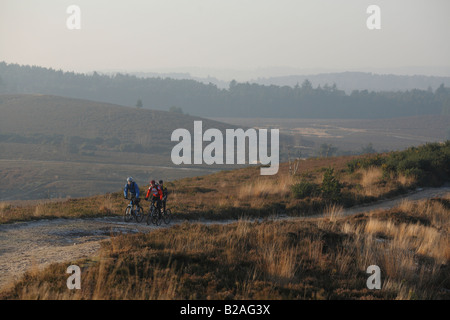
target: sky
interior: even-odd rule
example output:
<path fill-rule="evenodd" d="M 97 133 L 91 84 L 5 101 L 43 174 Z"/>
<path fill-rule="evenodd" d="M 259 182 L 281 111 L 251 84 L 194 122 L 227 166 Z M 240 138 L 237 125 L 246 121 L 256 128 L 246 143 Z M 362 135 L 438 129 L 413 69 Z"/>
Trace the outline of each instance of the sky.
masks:
<path fill-rule="evenodd" d="M 450 0 L 216 0 L 37 0 L 0 0 L 0 61 L 80 72 L 104 71 L 143 72 L 190 72 L 195 75 L 225 76 L 258 74 L 274 75 L 346 71 L 379 71 L 383 73 L 417 73 L 450 76 Z M 371 4 L 380 7 L 381 30 L 370 30 L 366 23 L 371 14 L 366 11 Z M 70 30 L 66 22 L 73 16 L 66 10 L 71 4 L 80 7 L 80 29 Z"/>

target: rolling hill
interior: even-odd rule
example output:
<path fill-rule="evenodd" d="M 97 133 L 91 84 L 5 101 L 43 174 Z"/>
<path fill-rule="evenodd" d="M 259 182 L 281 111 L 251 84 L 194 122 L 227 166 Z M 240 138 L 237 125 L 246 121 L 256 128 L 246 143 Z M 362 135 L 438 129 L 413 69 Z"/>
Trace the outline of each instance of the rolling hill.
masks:
<path fill-rule="evenodd" d="M 184 112 L 203 117 L 247 117 L 280 118 L 363 119 L 383 119 L 399 117 L 447 114 L 449 110 L 450 89 L 442 83 L 434 91 L 414 89 L 405 91 L 397 91 L 394 85 L 388 87 L 388 91 L 379 92 L 369 91 L 369 87 L 347 93 L 331 83 L 323 86 L 313 87 L 312 82 L 307 79 L 294 87 L 287 86 L 265 85 L 253 83 L 240 83 L 231 80 L 228 89 L 220 89 L 212 83 L 204 84 L 194 80 L 153 77 L 154 78 L 141 78 L 127 74 L 102 75 L 96 72 L 85 74 L 66 72 L 34 66 L 23 66 L 0 62 L 0 94 L 27 94 L 38 93 L 112 103 L 127 106 L 135 106 L 139 100 L 144 108 L 169 111 L 171 107 L 181 108 Z M 361 83 L 359 74 L 349 75 L 352 81 Z M 424 81 L 430 85 L 436 86 L 436 82 Z"/>
<path fill-rule="evenodd" d="M 185 128 L 192 131 L 194 120 L 203 120 L 204 127 L 222 129 L 235 127 L 222 123 L 178 113 L 141 109 L 84 100 L 44 95 L 0 95 L 0 178 L 3 182 L 0 188 L 0 199 L 32 199 L 62 197 L 70 196 L 75 197 L 115 191 L 123 185 L 127 176 L 133 175 L 140 184 L 147 184 L 150 176 L 167 180 L 209 173 L 219 169 L 205 166 L 194 166 L 187 168 L 178 167 L 173 164 L 170 157 L 171 150 L 176 143 L 171 141 L 171 133 L 178 128 Z"/>

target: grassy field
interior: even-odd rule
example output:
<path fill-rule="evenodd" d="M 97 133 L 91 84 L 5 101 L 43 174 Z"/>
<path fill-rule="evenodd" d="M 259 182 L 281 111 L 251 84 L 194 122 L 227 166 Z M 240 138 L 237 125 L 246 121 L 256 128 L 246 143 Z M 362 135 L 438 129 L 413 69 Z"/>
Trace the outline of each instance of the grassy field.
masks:
<path fill-rule="evenodd" d="M 367 213 L 349 217 L 339 217 L 339 207 L 332 208 L 327 216 L 321 219 L 253 222 L 242 219 L 229 225 L 210 225 L 186 223 L 146 234 L 122 235 L 105 242 L 97 256 L 87 259 L 52 265 L 43 271 L 31 270 L 11 288 L 0 294 L 1 299 L 256 299 L 450 299 L 449 258 L 450 196 L 440 199 L 433 199 L 416 202 L 406 201 L 392 210 Z M 69 264 L 79 265 L 82 269 L 81 290 L 66 290 L 66 269 Z M 372 264 L 381 267 L 382 290 L 369 290 L 366 286 L 368 275 L 365 270 Z"/>
<path fill-rule="evenodd" d="M 336 176 L 345 184 L 343 201 L 348 206 L 365 203 L 404 192 L 413 185 L 414 179 L 393 178 L 388 182 L 383 182 L 380 175 L 371 176 L 369 181 L 366 174 L 374 169 L 362 169 L 355 173 L 349 175 L 346 170 L 348 162 L 359 157 L 342 157 L 337 158 L 303 160 L 295 176 L 289 174 L 289 165 L 285 163 L 281 165 L 278 175 L 274 177 L 261 176 L 258 168 L 253 167 L 230 171 L 222 171 L 208 175 L 185 178 L 167 182 L 166 185 L 170 191 L 169 200 L 169 205 L 178 219 L 234 219 L 244 217 L 262 217 L 280 214 L 286 214 L 294 216 L 302 216 L 314 214 L 324 209 L 328 202 L 320 195 L 316 194 L 300 199 L 296 198 L 292 191 L 292 186 L 301 181 L 321 182 L 326 168 L 332 165 L 337 172 Z M 29 204 L 25 201 L 5 201 L 1 202 L 4 209 L 0 211 L 0 223 L 31 220 L 43 218 L 72 217 L 95 217 L 107 215 L 121 215 L 125 204 L 122 191 L 84 198 L 43 200 L 37 200 Z M 141 193 L 146 194 L 145 186 L 141 186 Z"/>
<path fill-rule="evenodd" d="M 248 217 L 266 217 L 272 215 L 306 216 L 321 212 L 331 204 L 349 207 L 395 196 L 417 187 L 430 186 L 439 186 L 450 179 L 450 140 L 443 144 L 427 144 L 417 148 L 413 147 L 404 151 L 381 154 L 298 160 L 298 167 L 294 173 L 295 163 L 282 163 L 276 176 L 261 176 L 259 168 L 249 167 L 231 171 L 222 171 L 208 175 L 192 177 L 172 181 L 165 183 L 170 192 L 168 203 L 176 217 L 180 219 L 224 219 Z M 17 206 L 10 202 L 3 202 L 3 208 L 0 212 L 0 223 L 8 223 L 13 221 L 55 217 L 75 217 L 111 215 L 122 214 L 124 203 L 122 191 L 86 198 L 56 201 L 34 205 Z M 141 185 L 141 194 L 145 192 L 145 185 Z"/>

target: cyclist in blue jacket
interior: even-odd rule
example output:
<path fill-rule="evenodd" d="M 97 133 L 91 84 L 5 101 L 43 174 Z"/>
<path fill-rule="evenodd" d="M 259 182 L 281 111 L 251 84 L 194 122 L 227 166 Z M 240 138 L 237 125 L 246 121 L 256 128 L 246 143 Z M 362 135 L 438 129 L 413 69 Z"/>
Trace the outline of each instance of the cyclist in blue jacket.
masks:
<path fill-rule="evenodd" d="M 128 197 L 128 192 L 130 192 L 132 199 L 136 198 L 137 200 L 139 197 L 139 192 L 140 194 L 139 188 L 137 184 L 132 177 L 128 177 L 127 180 L 127 184 L 125 185 L 124 192 L 124 198 L 127 199 Z"/>

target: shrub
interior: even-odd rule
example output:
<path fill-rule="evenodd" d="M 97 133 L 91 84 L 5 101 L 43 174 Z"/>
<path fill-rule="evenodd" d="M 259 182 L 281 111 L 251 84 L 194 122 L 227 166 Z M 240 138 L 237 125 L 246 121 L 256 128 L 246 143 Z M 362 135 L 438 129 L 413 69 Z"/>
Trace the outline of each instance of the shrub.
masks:
<path fill-rule="evenodd" d="M 293 193 L 295 198 L 299 199 L 303 199 L 303 198 L 316 196 L 320 194 L 320 189 L 317 184 L 316 184 L 309 182 L 304 181 L 297 184 L 292 185 L 291 189 Z"/>
<path fill-rule="evenodd" d="M 380 154 L 375 154 L 377 155 L 371 155 L 363 158 L 357 159 L 352 160 L 347 163 L 347 170 L 349 173 L 353 173 L 357 171 L 359 169 L 367 169 L 371 167 L 379 167 L 383 165 L 386 161 L 386 157 Z"/>
<path fill-rule="evenodd" d="M 350 161 L 347 164 L 347 172 L 352 173 L 361 168 L 365 169 L 371 166 L 381 167 L 383 170 L 383 178 L 402 175 L 409 177 L 414 176 L 420 185 L 441 184 L 450 179 L 450 140 L 443 143 L 428 143 L 422 146 L 409 148 L 403 151 L 393 152 L 387 155 L 376 155 Z"/>
<path fill-rule="evenodd" d="M 342 190 L 342 185 L 334 175 L 334 169 L 332 168 L 327 168 L 324 174 L 322 183 L 321 188 L 323 198 L 332 202 L 340 202 L 342 199 L 341 188 Z"/>
<path fill-rule="evenodd" d="M 415 176 L 420 184 L 425 185 L 437 182 L 442 183 L 448 180 L 450 176 L 450 141 L 443 144 L 437 143 L 429 143 L 419 147 L 411 147 L 404 151 L 390 154 L 386 162 L 385 170 L 389 173 L 396 175 L 404 174 L 406 176 Z"/>

